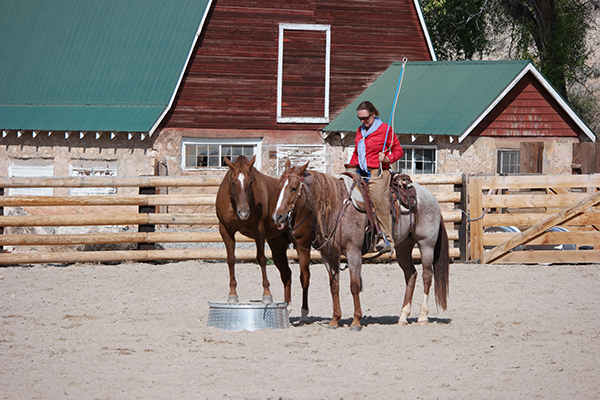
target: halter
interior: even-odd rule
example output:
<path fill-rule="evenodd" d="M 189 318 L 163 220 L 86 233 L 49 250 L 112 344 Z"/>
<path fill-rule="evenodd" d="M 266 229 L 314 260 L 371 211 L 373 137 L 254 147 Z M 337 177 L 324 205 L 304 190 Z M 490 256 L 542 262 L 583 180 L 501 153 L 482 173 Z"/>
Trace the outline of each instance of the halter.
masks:
<path fill-rule="evenodd" d="M 287 181 L 291 178 L 289 177 L 294 177 L 300 180 L 300 183 L 297 195 L 293 200 L 292 204 L 287 214 L 288 225 L 288 229 L 292 230 L 292 231 L 297 228 L 303 223 L 306 218 L 295 228 L 292 227 L 292 220 L 291 216 L 295 208 L 298 198 L 302 195 L 302 191 L 304 186 L 304 181 L 303 177 L 297 175 L 291 174 L 287 174 L 283 176 L 285 176 Z"/>

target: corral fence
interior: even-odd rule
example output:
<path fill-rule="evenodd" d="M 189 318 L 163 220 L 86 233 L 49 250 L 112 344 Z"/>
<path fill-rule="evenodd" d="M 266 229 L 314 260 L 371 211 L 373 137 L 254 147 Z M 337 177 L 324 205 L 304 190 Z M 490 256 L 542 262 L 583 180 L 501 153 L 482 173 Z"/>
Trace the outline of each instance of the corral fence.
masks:
<path fill-rule="evenodd" d="M 108 262 L 137 261 L 167 261 L 197 259 L 208 260 L 226 260 L 226 252 L 217 229 L 218 222 L 214 209 L 217 189 L 223 177 L 148 176 L 144 177 L 66 177 L 44 178 L 0 178 L 0 265 L 13 265 L 43 263 Z M 429 187 L 441 204 L 449 236 L 451 257 L 465 259 L 467 245 L 464 209 L 466 208 L 464 175 L 437 175 L 433 176 L 415 176 L 413 180 Z M 253 260 L 256 256 L 255 250 L 236 248 L 237 260 Z M 112 189 L 110 194 L 81 194 L 81 188 Z M 242 243 L 254 241 L 238 234 L 235 240 Z M 287 254 L 291 258 L 297 258 L 296 252 L 290 249 Z M 313 251 L 311 258 L 320 259 L 318 252 Z M 420 253 L 415 249 L 413 256 L 418 259 Z M 18 194 L 24 189 L 30 194 Z M 12 189 L 17 190 L 13 195 L 8 191 Z"/>
<path fill-rule="evenodd" d="M 473 176 L 468 177 L 469 209 L 469 232 L 470 236 L 469 251 L 471 260 L 479 260 L 484 263 L 592 263 L 600 261 L 600 174 L 589 174 L 585 175 L 564 175 L 492 176 L 483 177 Z"/>

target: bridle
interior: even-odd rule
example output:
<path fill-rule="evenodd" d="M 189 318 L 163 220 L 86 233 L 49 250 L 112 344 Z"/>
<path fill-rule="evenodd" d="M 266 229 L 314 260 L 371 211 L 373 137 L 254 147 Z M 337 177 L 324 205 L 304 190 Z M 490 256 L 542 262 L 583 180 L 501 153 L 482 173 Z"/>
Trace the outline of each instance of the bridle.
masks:
<path fill-rule="evenodd" d="M 292 214 L 296 206 L 296 203 L 302 194 L 302 192 L 304 185 L 304 178 L 300 176 L 292 174 L 288 174 L 284 175 L 288 181 L 292 176 L 300 180 L 300 182 L 296 196 L 293 200 L 292 204 L 287 214 L 288 225 L 288 229 L 292 231 L 296 229 L 305 221 L 308 216 L 298 225 L 294 228 L 292 225 Z"/>
<path fill-rule="evenodd" d="M 314 242 L 312 247 L 316 250 L 320 250 L 326 246 L 329 242 L 333 236 L 333 234 L 339 225 L 341 225 L 341 219 L 344 214 L 346 209 L 351 202 L 351 196 L 352 188 L 348 193 L 348 197 L 344 199 L 331 229 L 329 233 L 326 237 L 323 243 L 319 246 L 315 246 Z M 289 229 L 293 230 L 300 226 L 308 217 L 308 215 L 296 228 L 292 228 L 291 223 L 291 215 L 296 205 L 297 200 L 302 195 L 302 191 L 304 188 L 304 177 L 292 174 L 287 174 L 283 176 L 285 176 L 288 181 L 290 177 L 294 177 L 300 180 L 300 184 L 298 190 L 297 196 L 293 200 L 292 205 L 288 213 L 288 219 Z M 340 252 L 341 250 L 341 228 L 340 230 Z M 352 187 L 353 189 L 356 183 L 354 182 Z M 299 247 L 303 248 L 302 246 Z"/>

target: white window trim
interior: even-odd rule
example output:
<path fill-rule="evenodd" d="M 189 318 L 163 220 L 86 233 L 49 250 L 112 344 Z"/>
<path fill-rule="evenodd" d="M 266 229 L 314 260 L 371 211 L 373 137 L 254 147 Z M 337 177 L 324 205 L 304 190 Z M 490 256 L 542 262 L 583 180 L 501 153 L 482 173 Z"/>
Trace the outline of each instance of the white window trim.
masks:
<path fill-rule="evenodd" d="M 183 138 L 181 145 L 181 169 L 187 171 L 221 170 L 226 170 L 228 167 L 209 167 L 187 168 L 185 164 L 185 146 L 188 145 L 216 144 L 223 145 L 252 145 L 256 146 L 255 159 L 254 167 L 260 171 L 262 168 L 262 138 L 239 138 L 225 139 L 203 138 Z"/>
<path fill-rule="evenodd" d="M 438 168 L 438 156 L 439 154 L 438 147 L 434 145 L 402 145 L 402 146 L 405 151 L 409 149 L 418 149 L 435 150 L 435 160 L 434 167 L 435 165 L 435 170 L 433 174 L 437 174 Z M 433 175 L 431 174 L 418 174 L 419 175 Z M 414 172 L 411 172 L 411 174 L 416 174 L 418 173 Z M 413 160 L 413 168 L 414 166 L 414 158 Z"/>
<path fill-rule="evenodd" d="M 280 23 L 279 28 L 278 53 L 278 67 L 277 90 L 277 123 L 329 123 L 329 104 L 330 82 L 330 64 L 331 42 L 331 26 L 319 24 L 302 24 Z M 282 100 L 283 78 L 283 56 L 284 30 L 324 31 L 326 35 L 325 79 L 324 112 L 324 117 L 282 117 Z"/>

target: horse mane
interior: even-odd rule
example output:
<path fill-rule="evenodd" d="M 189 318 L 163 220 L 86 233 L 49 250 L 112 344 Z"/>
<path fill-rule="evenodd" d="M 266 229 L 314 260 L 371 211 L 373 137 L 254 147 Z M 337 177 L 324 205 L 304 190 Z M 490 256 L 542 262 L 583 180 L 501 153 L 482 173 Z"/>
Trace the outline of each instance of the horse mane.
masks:
<path fill-rule="evenodd" d="M 343 186 L 337 178 L 331 175 L 312 170 L 306 171 L 312 179 L 310 194 L 310 201 L 315 203 L 317 223 L 322 234 L 327 234 L 337 215 L 341 207 L 341 204 L 345 195 Z"/>

